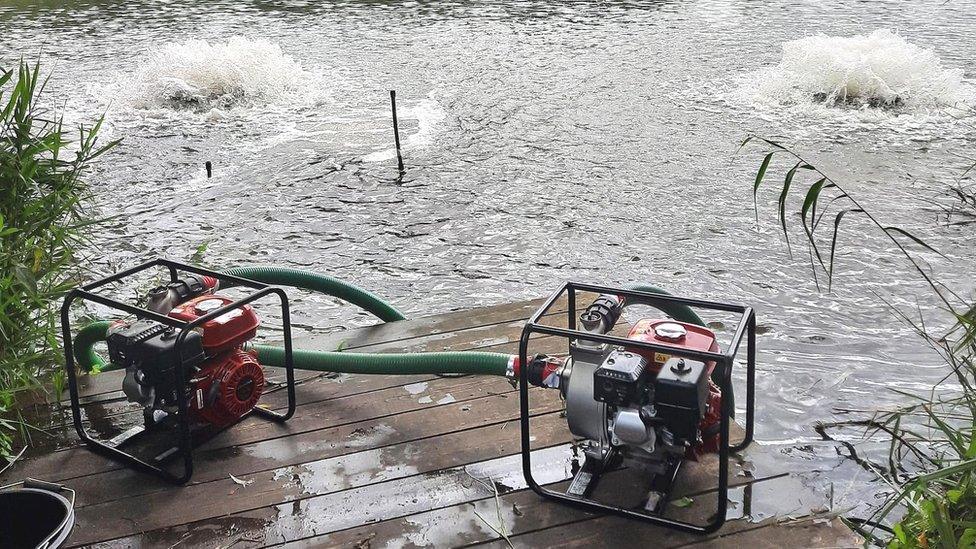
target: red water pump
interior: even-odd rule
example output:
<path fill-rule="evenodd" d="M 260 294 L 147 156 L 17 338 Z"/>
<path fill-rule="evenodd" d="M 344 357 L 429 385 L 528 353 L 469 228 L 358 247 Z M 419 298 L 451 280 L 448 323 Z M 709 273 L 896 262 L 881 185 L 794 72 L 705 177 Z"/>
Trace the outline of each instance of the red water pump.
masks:
<path fill-rule="evenodd" d="M 597 512 L 611 512 L 695 533 L 713 532 L 724 522 L 728 489 L 728 465 L 730 452 L 746 448 L 752 439 L 754 415 L 755 341 L 755 316 L 750 307 L 678 297 L 647 290 L 604 287 L 566 282 L 527 322 L 520 339 L 519 355 L 511 376 L 519 382 L 522 435 L 522 460 L 527 484 L 541 495 Z M 563 489 L 542 486 L 533 476 L 529 385 L 559 390 L 565 401 L 565 416 L 574 440 L 574 456 L 584 458 L 574 464 L 574 479 Z M 666 517 L 672 485 L 682 464 L 708 453 L 718 453 L 718 506 L 710 524 L 702 526 Z M 746 434 L 738 444 L 730 442 L 730 422 L 735 411 L 731 375 L 742 338 L 747 339 Z M 724 350 L 692 307 L 738 315 L 738 323 Z M 529 343 L 534 333 L 567 338 L 569 355 L 528 355 Z M 646 304 L 668 314 L 670 318 L 644 318 L 633 323 L 623 338 L 615 328 L 625 307 Z M 553 316 L 552 306 L 564 296 L 568 304 L 566 329 L 541 322 Z M 580 290 L 600 294 L 577 318 L 575 307 Z M 611 473 L 615 478 L 605 490 L 599 490 L 600 479 Z"/>
<path fill-rule="evenodd" d="M 642 319 L 634 324 L 628 335 L 628 339 L 652 343 L 665 343 L 682 349 L 717 352 L 719 348 L 714 332 L 702 326 L 668 319 Z M 695 458 L 702 453 L 717 452 L 722 392 L 713 380 L 716 365 L 714 361 L 706 361 L 700 378 L 695 380 L 694 394 L 693 407 L 700 416 L 696 441 L 688 450 L 688 457 Z M 669 354 L 638 349 L 633 349 L 634 353 L 641 354 L 650 366 L 650 375 L 655 376 L 659 387 L 667 383 L 677 389 L 693 368 L 685 359 L 679 358 L 669 364 L 673 357 Z M 667 416 L 669 408 L 662 405 L 661 412 Z M 660 374 L 667 367 L 665 378 Z M 695 417 L 689 416 L 690 423 L 694 422 Z"/>
<path fill-rule="evenodd" d="M 126 368 L 123 390 L 129 400 L 144 405 L 148 424 L 176 410 L 178 390 L 185 392 L 191 417 L 197 422 L 220 428 L 235 422 L 254 408 L 264 391 L 265 379 L 255 351 L 244 350 L 244 344 L 254 337 L 260 322 L 251 305 L 242 305 L 203 323 L 187 337 L 180 349 L 187 379 L 177 381 L 174 375 L 177 329 L 151 320 L 120 321 L 113 325 L 108 334 L 107 341 L 112 362 Z M 213 294 L 217 286 L 216 280 L 206 276 L 189 275 L 154 289 L 149 294 L 147 309 L 186 322 L 191 322 L 234 302 L 231 298 Z"/>
<path fill-rule="evenodd" d="M 214 271 L 162 258 L 158 258 L 75 288 L 67 293 L 61 311 L 65 364 L 74 427 L 82 441 L 93 450 L 142 471 L 152 473 L 172 483 L 183 484 L 192 478 L 194 449 L 243 418 L 258 418 L 280 423 L 294 416 L 296 401 L 288 296 L 281 288 L 233 274 Z M 91 435 L 81 402 L 79 372 L 92 369 L 123 370 L 122 389 L 128 400 L 142 407 L 142 425 L 104 424 L 98 426 L 99 436 Z M 276 365 L 282 369 L 283 377 L 274 409 L 260 400 L 267 395 L 264 370 L 250 344 L 261 324 L 252 303 L 268 298 L 276 299 L 280 307 L 282 352 Z M 160 270 L 169 275 L 166 282 L 152 289 L 139 304 L 112 298 L 105 290 L 114 285 L 124 286 L 139 274 L 159 274 Z M 113 323 L 95 322 L 74 335 L 72 328 L 72 307 L 81 300 L 129 315 Z M 107 344 L 110 361 L 105 362 L 92 348 L 101 339 Z M 238 297 L 228 297 L 231 287 Z"/>

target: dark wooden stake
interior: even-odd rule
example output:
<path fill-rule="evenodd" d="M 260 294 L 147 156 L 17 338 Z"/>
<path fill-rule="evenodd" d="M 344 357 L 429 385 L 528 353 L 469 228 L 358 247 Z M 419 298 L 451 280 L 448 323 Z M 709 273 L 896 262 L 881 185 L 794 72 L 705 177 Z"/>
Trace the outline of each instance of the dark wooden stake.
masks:
<path fill-rule="evenodd" d="M 395 90 L 390 90 L 391 105 L 392 109 L 393 125 L 397 158 L 399 171 L 404 173 L 404 166 L 401 151 L 401 146 L 398 125 L 398 121 L 396 109 L 396 94 Z"/>
<path fill-rule="evenodd" d="M 211 178 L 212 176 L 212 165 L 211 161 L 207 161 L 205 162 L 205 166 L 207 177 L 207 178 Z"/>

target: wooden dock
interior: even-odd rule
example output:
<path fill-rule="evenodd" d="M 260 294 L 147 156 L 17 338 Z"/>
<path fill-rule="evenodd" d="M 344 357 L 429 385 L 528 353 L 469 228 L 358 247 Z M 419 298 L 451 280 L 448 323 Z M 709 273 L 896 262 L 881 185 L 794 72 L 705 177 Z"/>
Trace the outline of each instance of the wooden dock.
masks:
<path fill-rule="evenodd" d="M 756 470 L 748 456 L 764 450 L 757 444 L 732 464 L 729 520 L 719 533 L 705 537 L 679 533 L 613 517 L 593 515 L 543 500 L 524 486 L 519 459 L 518 396 L 505 379 L 484 377 L 392 376 L 355 376 L 299 372 L 298 412 L 283 426 L 251 417 L 197 449 L 192 483 L 180 488 L 120 466 L 79 446 L 66 409 L 53 409 L 47 427 L 54 437 L 39 440 L 41 450 L 15 464 L 0 480 L 0 484 L 29 477 L 65 483 L 77 491 L 77 521 L 68 546 L 189 548 L 198 547 L 332 546 L 362 548 L 432 546 L 547 547 L 858 547 L 862 542 L 837 519 L 823 513 L 826 495 L 813 493 L 794 478 L 780 472 Z M 539 306 L 539 300 L 450 313 L 297 341 L 297 347 L 372 352 L 464 350 L 475 349 L 514 353 L 523 321 Z M 553 463 L 549 481 L 556 483 L 569 479 L 570 440 L 557 391 L 534 390 L 533 431 L 537 463 Z M 121 395 L 119 371 L 82 378 L 85 412 L 95 431 L 109 437 L 142 420 L 140 412 Z M 668 505 L 668 515 L 703 522 L 715 507 L 716 460 L 711 456 L 682 469 L 675 491 L 682 505 Z M 264 401 L 274 406 L 285 402 L 282 390 L 273 390 Z M 537 345 L 553 347 L 565 341 L 542 338 Z M 281 380 L 281 372 L 271 370 L 269 380 Z"/>

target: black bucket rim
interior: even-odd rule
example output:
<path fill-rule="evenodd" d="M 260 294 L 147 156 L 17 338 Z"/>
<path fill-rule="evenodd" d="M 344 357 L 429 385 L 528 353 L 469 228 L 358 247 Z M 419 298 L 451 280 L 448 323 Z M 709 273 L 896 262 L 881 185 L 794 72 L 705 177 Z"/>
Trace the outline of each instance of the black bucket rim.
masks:
<path fill-rule="evenodd" d="M 75 520 L 75 512 L 74 508 L 75 494 L 74 490 L 58 485 L 61 490 L 70 492 L 70 500 L 53 489 L 33 485 L 27 486 L 33 479 L 6 485 L 0 487 L 0 498 L 7 494 L 22 493 L 33 494 L 49 498 L 58 503 L 65 511 L 63 518 L 57 526 L 36 545 L 36 549 L 47 549 L 60 547 L 65 543 L 73 528 Z M 14 488 L 21 485 L 19 489 Z"/>

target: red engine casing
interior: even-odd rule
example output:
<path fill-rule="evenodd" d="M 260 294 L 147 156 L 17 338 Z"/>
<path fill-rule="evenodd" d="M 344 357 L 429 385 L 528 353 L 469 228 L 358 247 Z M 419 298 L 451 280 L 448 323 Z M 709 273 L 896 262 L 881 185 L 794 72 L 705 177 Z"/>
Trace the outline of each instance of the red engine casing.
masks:
<path fill-rule="evenodd" d="M 704 327 L 671 319 L 643 319 L 635 323 L 628 335 L 629 339 L 701 351 L 719 352 L 719 347 L 714 332 Z M 703 435 L 701 444 L 690 449 L 687 457 L 694 458 L 704 453 L 717 452 L 719 447 L 719 436 L 717 429 L 721 416 L 721 390 L 710 379 L 715 366 L 714 360 L 705 363 L 709 378 L 708 396 L 706 400 L 706 410 L 699 426 L 699 430 Z M 631 351 L 642 355 L 651 365 L 652 371 L 657 374 L 671 355 L 663 352 L 654 352 L 637 349 L 630 349 Z M 656 328 L 663 324 L 677 324 L 684 328 L 685 334 L 676 340 L 658 336 Z"/>
<path fill-rule="evenodd" d="M 252 307 L 244 305 L 208 321 L 202 324 L 199 328 L 202 333 L 202 345 L 208 356 L 213 356 L 219 353 L 236 348 L 255 335 L 260 322 Z M 233 299 L 217 295 L 202 295 L 181 304 L 171 310 L 168 316 L 190 322 L 234 301 Z"/>
<path fill-rule="evenodd" d="M 244 351 L 240 346 L 255 336 L 260 322 L 252 307 L 245 304 L 204 323 L 196 329 L 201 332 L 202 345 L 207 357 L 190 381 L 191 391 L 190 409 L 192 414 L 197 420 L 219 427 L 230 425 L 252 410 L 261 397 L 265 384 L 264 374 L 254 351 Z M 218 295 L 201 295 L 178 305 L 169 312 L 170 317 L 190 322 L 233 302 L 231 298 Z"/>
<path fill-rule="evenodd" d="M 256 352 L 235 349 L 207 359 L 201 367 L 200 371 L 191 379 L 192 395 L 190 402 L 191 413 L 199 420 L 220 427 L 226 426 L 236 421 L 254 408 L 262 395 L 265 384 L 264 372 L 257 360 Z"/>

